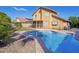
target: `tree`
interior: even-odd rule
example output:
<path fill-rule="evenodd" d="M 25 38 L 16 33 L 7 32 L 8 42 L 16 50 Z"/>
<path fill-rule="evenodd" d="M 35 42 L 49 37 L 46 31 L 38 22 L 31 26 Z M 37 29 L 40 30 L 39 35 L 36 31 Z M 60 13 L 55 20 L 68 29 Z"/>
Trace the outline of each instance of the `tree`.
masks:
<path fill-rule="evenodd" d="M 7 43 L 9 39 L 11 34 L 13 31 L 13 29 L 11 25 L 11 19 L 6 13 L 2 12 L 0 12 L 0 41 L 2 41 L 6 43 L 6 41 Z"/>
<path fill-rule="evenodd" d="M 79 28 L 79 17 L 74 16 L 70 16 L 72 17 L 69 17 L 70 23 L 70 27 L 72 28 L 76 27 L 74 28 Z"/>

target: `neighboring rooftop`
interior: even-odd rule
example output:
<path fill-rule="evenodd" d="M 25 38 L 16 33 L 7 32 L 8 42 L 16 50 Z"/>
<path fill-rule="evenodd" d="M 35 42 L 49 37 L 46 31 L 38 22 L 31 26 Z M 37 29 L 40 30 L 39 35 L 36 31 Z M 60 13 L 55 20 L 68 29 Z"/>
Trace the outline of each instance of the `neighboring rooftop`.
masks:
<path fill-rule="evenodd" d="M 40 9 L 42 9 L 53 12 L 53 13 L 57 14 L 57 11 L 56 11 L 52 9 L 50 9 L 46 7 L 40 7 L 31 15 L 33 15 Z"/>
<path fill-rule="evenodd" d="M 22 17 L 18 18 L 20 17 L 16 18 L 21 22 L 28 22 L 33 20 L 31 19 Z"/>

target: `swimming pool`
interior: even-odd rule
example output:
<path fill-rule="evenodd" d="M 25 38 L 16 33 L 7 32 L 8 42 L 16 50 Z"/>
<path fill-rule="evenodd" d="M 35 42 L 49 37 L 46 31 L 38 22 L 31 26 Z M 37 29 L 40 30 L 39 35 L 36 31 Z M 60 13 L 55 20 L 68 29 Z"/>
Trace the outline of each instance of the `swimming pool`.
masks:
<path fill-rule="evenodd" d="M 37 40 L 43 42 L 41 45 L 45 44 L 44 45 L 43 47 L 45 47 L 47 49 L 46 52 L 50 52 L 61 53 L 79 53 L 79 41 L 76 40 L 73 34 L 62 33 L 51 31 L 32 31 L 28 33 L 27 34 L 30 35 L 31 35 L 37 38 Z M 26 35 L 26 33 L 24 33 L 25 35 Z"/>

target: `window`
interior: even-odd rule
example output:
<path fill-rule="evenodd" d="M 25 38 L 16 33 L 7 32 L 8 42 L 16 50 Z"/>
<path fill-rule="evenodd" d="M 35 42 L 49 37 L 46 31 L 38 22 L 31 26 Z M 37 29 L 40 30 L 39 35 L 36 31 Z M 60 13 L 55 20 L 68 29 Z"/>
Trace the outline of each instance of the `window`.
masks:
<path fill-rule="evenodd" d="M 58 22 L 53 22 L 52 24 L 53 26 L 57 26 Z"/>
<path fill-rule="evenodd" d="M 35 15 L 35 18 L 37 18 L 37 15 Z"/>
<path fill-rule="evenodd" d="M 48 15 L 49 17 L 49 13 L 45 13 L 46 18 Z"/>

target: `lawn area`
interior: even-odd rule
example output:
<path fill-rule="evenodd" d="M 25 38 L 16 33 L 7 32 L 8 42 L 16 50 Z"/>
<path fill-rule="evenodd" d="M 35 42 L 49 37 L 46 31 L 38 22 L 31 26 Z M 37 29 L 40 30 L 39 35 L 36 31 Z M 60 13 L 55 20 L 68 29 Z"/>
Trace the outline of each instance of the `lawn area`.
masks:
<path fill-rule="evenodd" d="M 32 28 L 18 28 L 15 30 L 19 31 L 23 31 L 32 30 Z"/>

